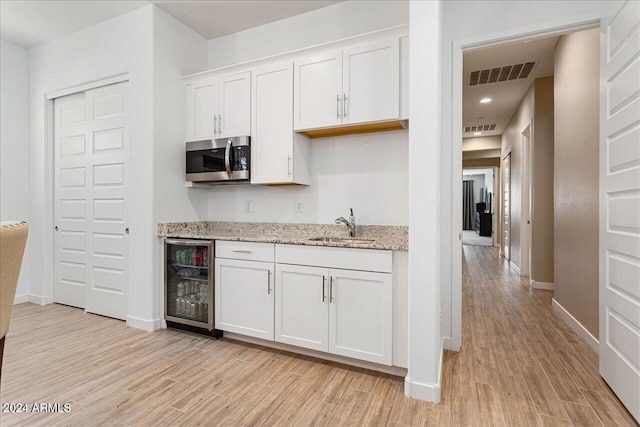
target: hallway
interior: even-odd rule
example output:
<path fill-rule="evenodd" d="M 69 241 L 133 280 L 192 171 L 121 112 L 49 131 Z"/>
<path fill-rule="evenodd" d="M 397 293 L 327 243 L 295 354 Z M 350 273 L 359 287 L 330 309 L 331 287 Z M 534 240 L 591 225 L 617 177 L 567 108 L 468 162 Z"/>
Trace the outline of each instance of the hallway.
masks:
<path fill-rule="evenodd" d="M 553 312 L 551 302 L 554 292 L 531 289 L 527 280 L 521 278 L 498 253 L 498 248 L 476 246 L 463 246 L 463 328 L 462 349 L 461 353 L 445 352 L 443 375 L 442 402 L 449 406 L 451 425 L 526 426 L 534 425 L 583 426 L 632 426 L 637 425 L 598 374 L 598 356 Z"/>

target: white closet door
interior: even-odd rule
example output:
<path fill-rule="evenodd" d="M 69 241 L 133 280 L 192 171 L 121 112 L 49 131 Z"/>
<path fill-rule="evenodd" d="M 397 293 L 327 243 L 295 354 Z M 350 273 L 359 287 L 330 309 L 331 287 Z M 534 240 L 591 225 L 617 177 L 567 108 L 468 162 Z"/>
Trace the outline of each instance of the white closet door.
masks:
<path fill-rule="evenodd" d="M 640 421 L 640 70 L 640 2 L 627 0 L 619 9 L 611 8 L 612 15 L 603 19 L 601 25 L 601 63 L 600 68 L 601 101 L 600 122 L 601 135 L 600 166 L 600 298 L 599 339 L 600 373 L 636 420 Z"/>
<path fill-rule="evenodd" d="M 54 287 L 54 301 L 85 308 L 89 312 L 125 320 L 128 308 L 128 275 L 127 192 L 129 139 L 126 124 L 127 83 L 122 83 L 91 90 L 83 94 L 55 100 L 56 200 L 56 264 L 57 272 Z"/>
<path fill-rule="evenodd" d="M 87 110 L 84 92 L 55 100 L 54 105 L 55 198 L 54 211 L 56 230 L 55 236 L 54 291 L 54 302 L 84 308 L 87 266 L 87 226 L 88 212 L 87 195 L 89 187 L 88 183 L 90 171 L 87 164 L 87 153 L 90 149 L 87 139 Z"/>
<path fill-rule="evenodd" d="M 88 261 L 88 271 L 86 311 L 120 319 L 125 319 L 128 309 L 128 239 L 127 229 L 128 215 L 127 192 L 129 140 L 126 126 L 127 82 L 88 91 L 86 96 L 88 117 L 88 136 L 91 142 L 88 163 L 90 167 L 90 187 L 88 193 L 90 197 L 90 225 L 91 233 L 87 235 Z"/>

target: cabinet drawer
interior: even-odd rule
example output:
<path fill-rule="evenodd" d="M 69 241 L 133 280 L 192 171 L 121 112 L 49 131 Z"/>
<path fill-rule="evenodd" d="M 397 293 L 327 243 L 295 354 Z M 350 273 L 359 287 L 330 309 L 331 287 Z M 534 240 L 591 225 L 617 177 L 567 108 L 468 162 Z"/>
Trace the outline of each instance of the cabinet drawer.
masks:
<path fill-rule="evenodd" d="M 215 258 L 221 258 L 247 260 L 269 262 L 274 262 L 274 243 L 245 242 L 216 240 L 215 245 Z"/>
<path fill-rule="evenodd" d="M 386 250 L 364 249 L 295 245 L 277 244 L 275 252 L 276 263 L 301 265 L 336 268 L 355 270 L 392 273 L 392 251 Z"/>

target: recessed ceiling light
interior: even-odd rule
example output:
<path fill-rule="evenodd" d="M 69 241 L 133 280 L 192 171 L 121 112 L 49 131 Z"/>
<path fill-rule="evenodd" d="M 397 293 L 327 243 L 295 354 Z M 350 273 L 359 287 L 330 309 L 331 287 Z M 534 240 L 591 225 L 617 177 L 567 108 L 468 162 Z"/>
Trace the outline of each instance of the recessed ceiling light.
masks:
<path fill-rule="evenodd" d="M 477 136 L 482 135 L 482 132 L 474 132 L 474 136 Z"/>
<path fill-rule="evenodd" d="M 484 98 L 480 100 L 480 103 L 488 103 L 492 101 L 492 99 L 490 98 Z"/>

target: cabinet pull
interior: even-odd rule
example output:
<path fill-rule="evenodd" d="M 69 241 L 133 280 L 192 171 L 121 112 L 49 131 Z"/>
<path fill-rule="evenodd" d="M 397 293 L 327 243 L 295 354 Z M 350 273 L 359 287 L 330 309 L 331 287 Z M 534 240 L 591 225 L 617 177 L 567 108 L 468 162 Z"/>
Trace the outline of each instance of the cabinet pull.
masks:
<path fill-rule="evenodd" d="M 271 283 L 271 274 L 272 274 L 271 270 L 268 270 L 268 275 L 267 288 L 269 296 L 271 292 L 270 281 Z"/>
<path fill-rule="evenodd" d="M 346 94 L 343 94 L 343 114 L 345 118 L 348 117 L 348 99 Z"/>
<path fill-rule="evenodd" d="M 325 286 L 326 278 L 324 274 L 322 277 L 322 302 L 325 302 L 326 297 L 325 294 Z"/>
<path fill-rule="evenodd" d="M 337 100 L 336 105 L 336 117 L 339 118 L 340 118 L 340 101 L 341 99 L 338 93 L 336 96 Z"/>
<path fill-rule="evenodd" d="M 330 281 L 329 298 L 329 302 L 332 303 L 333 301 L 333 291 L 332 293 L 333 285 L 333 278 L 334 277 L 330 276 Z"/>
<path fill-rule="evenodd" d="M 248 250 L 232 250 L 232 252 L 237 253 L 252 253 L 252 251 Z"/>
<path fill-rule="evenodd" d="M 292 174 L 291 165 L 291 161 L 292 159 L 290 155 L 288 157 L 288 176 L 291 176 Z"/>
<path fill-rule="evenodd" d="M 218 133 L 217 128 L 217 117 L 214 113 L 214 135 Z"/>
<path fill-rule="evenodd" d="M 220 114 L 218 114 L 219 130 L 219 134 L 223 133 L 222 132 L 222 118 Z"/>

